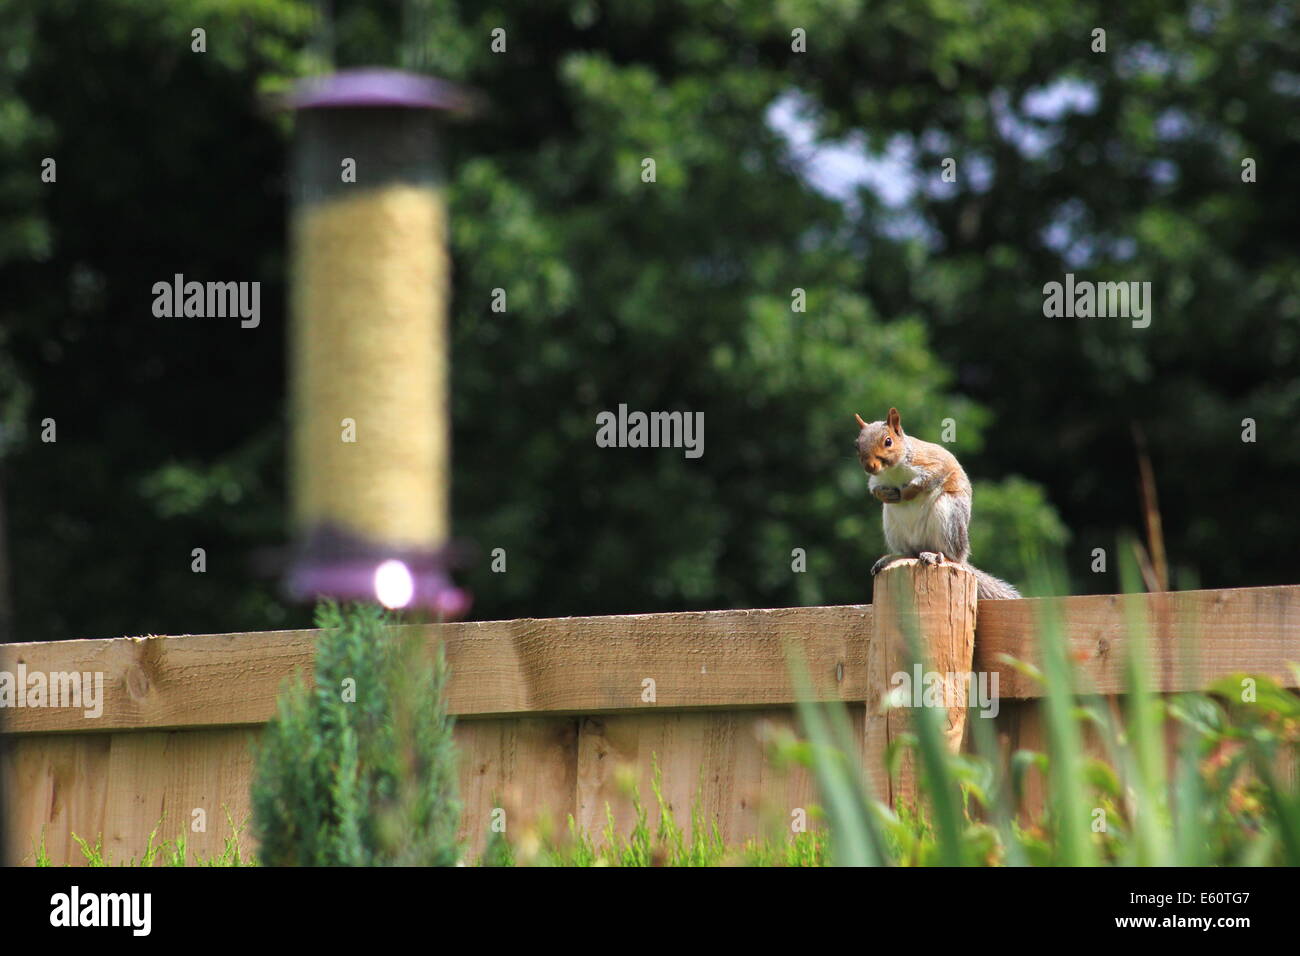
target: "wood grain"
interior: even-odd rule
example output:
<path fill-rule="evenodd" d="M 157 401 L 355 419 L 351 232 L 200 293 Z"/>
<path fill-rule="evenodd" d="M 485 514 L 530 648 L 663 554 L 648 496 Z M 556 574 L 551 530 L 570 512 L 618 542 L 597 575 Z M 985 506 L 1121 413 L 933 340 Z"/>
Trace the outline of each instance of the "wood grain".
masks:
<path fill-rule="evenodd" d="M 914 695 L 926 689 L 916 667 L 942 675 L 944 699 L 953 702 L 944 709 L 943 733 L 950 752 L 959 751 L 965 731 L 967 686 L 959 676 L 971 673 L 976 632 L 977 588 L 975 576 L 965 566 L 949 563 L 929 567 L 912 558 L 895 562 L 874 577 L 874 631 L 869 650 L 869 694 L 865 709 L 863 765 L 871 776 L 874 794 L 892 807 L 898 797 L 915 799 L 917 787 L 916 771 L 908 754 L 904 754 L 896 780 L 885 771 L 886 754 L 891 742 L 912 729 L 913 701 L 886 707 L 886 697 L 898 686 L 897 675 L 904 674 Z"/>
<path fill-rule="evenodd" d="M 1300 663 L 1300 586 L 1271 587 L 1126 595 L 1079 596 L 1056 598 L 1078 691 L 1110 695 L 1125 691 L 1124 661 L 1136 641 L 1129 631 L 1126 606 L 1145 627 L 1145 656 L 1151 676 L 1164 693 L 1202 689 L 1219 678 L 1240 673 L 1268 676 L 1287 687 L 1300 686 L 1289 663 Z M 1040 664 L 1038 643 L 1034 637 L 1037 617 L 1047 599 L 979 602 L 974 668 L 999 673 L 1000 695 L 1009 698 L 1041 697 L 1041 688 L 1035 680 L 1002 663 L 1002 655 Z"/>
<path fill-rule="evenodd" d="M 184 834 L 190 851 L 206 857 L 220 853 L 231 831 L 226 814 L 228 810 L 237 827 L 248 820 L 251 733 L 242 729 L 76 735 L 32 735 L 13 739 L 7 767 L 3 767 L 11 825 L 9 859 L 30 863 L 42 838 L 52 863 L 84 865 L 85 858 L 73 839 L 73 833 L 94 845 L 102 838 L 103 856 L 116 864 L 143 857 L 150 833 L 157 829 L 154 845 Z M 246 831 L 241 842 L 246 851 L 253 843 Z M 202 810 L 206 818 L 195 817 L 194 810 Z"/>
<path fill-rule="evenodd" d="M 864 693 L 871 607 L 863 606 L 700 612 L 431 625 L 426 628 L 430 643 L 442 639 L 451 670 L 448 713 L 476 717 L 534 714 L 585 714 L 642 709 L 761 707 L 792 704 L 795 696 L 786 657 L 788 649 L 802 655 L 815 682 L 830 699 L 861 700 Z M 297 671 L 310 672 L 315 630 L 243 634 L 108 639 L 0 645 L 0 671 L 16 672 L 21 663 L 30 671 L 104 673 L 103 715 L 91 719 L 74 709 L 18 708 L 7 711 L 9 733 L 74 732 L 259 725 L 271 717 L 280 688 Z M 655 703 L 643 702 L 646 679 L 653 681 Z"/>
<path fill-rule="evenodd" d="M 873 625 L 870 605 L 461 623 L 428 627 L 429 641 L 443 640 L 452 669 L 448 712 L 463 717 L 621 712 L 652 706 L 641 701 L 645 679 L 654 680 L 657 709 L 736 708 L 790 705 L 795 700 L 785 649 L 796 648 L 804 657 L 823 697 L 859 702 L 868 700 L 867 650 Z M 19 664 L 46 672 L 103 672 L 105 683 L 104 713 L 93 720 L 71 709 L 19 708 L 6 710 L 8 733 L 78 732 L 260 725 L 270 718 L 280 686 L 296 671 L 310 670 L 314 630 L 241 634 L 109 639 L 0 645 L 0 671 L 15 672 Z M 1298 686 L 1288 662 L 1300 662 L 1300 585 L 1136 596 L 1077 596 L 1058 599 L 1081 687 L 1105 694 L 1123 691 L 1123 657 L 1129 645 L 1122 601 L 1135 601 L 1151 635 L 1148 657 L 1164 691 L 1186 690 L 1235 672 L 1263 673 L 1289 686 Z M 1037 684 L 1001 661 L 1003 655 L 1036 662 L 1033 625 L 1044 600 L 979 601 L 975 669 L 999 674 L 1001 695 L 1014 699 L 1040 696 Z"/>

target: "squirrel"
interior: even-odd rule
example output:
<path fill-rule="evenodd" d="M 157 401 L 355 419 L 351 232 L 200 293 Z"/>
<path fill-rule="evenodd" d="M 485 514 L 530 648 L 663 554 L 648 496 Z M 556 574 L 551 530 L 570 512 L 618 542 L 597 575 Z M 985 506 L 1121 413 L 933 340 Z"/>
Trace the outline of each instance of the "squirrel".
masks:
<path fill-rule="evenodd" d="M 860 428 L 856 445 L 859 459 L 868 476 L 871 493 L 883 503 L 883 523 L 886 542 L 892 553 L 882 556 L 872 568 L 872 576 L 894 561 L 912 556 L 931 566 L 947 560 L 964 565 L 976 575 L 979 599 L 1012 599 L 1022 597 L 1012 585 L 969 565 L 968 529 L 971 513 L 972 491 L 968 477 L 956 458 L 944 447 L 905 435 L 897 408 L 890 408 L 887 421 L 865 422 L 860 415 L 854 415 Z"/>

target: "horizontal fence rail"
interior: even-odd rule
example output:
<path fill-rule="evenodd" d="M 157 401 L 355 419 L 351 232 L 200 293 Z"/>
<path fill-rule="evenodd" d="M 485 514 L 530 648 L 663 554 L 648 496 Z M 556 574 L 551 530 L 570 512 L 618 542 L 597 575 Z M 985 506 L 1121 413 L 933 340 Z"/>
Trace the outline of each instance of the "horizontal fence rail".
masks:
<path fill-rule="evenodd" d="M 794 693 L 785 656 L 787 648 L 803 654 L 811 671 L 842 674 L 829 698 L 864 700 L 871 607 L 859 606 L 675 613 L 425 625 L 430 641 L 442 640 L 450 670 L 448 712 L 459 717 L 608 712 L 637 707 L 645 677 L 656 681 L 657 709 L 757 707 L 794 702 Z M 115 639 L 0 645 L 0 670 L 13 670 L 24 661 L 31 670 L 104 672 L 106 692 L 105 714 L 90 722 L 77 713 L 32 709 L 9 714 L 10 732 L 103 731 L 124 729 L 259 725 L 270 719 L 281 684 L 297 670 L 310 677 L 315 630 L 239 634 Z"/>
<path fill-rule="evenodd" d="M 459 623 L 425 626 L 431 641 L 442 640 L 451 670 L 447 712 L 462 717 L 611 712 L 632 709 L 729 709 L 793 704 L 795 697 L 786 652 L 802 653 L 822 699 L 867 700 L 866 651 L 871 633 L 871 604 Z M 1103 694 L 1121 694 L 1129 638 L 1124 601 L 1136 602 L 1149 630 L 1149 660 L 1164 692 L 1191 690 L 1237 672 L 1266 675 L 1291 688 L 1297 684 L 1289 663 L 1300 662 L 1300 585 L 1229 590 L 979 602 L 974 669 L 998 674 L 1003 697 L 1026 700 L 1041 695 L 1036 681 L 1004 661 L 1004 656 L 1037 663 L 1034 623 L 1044 601 L 1055 600 L 1081 689 Z M 230 634 L 84 640 L 0 645 L 0 671 L 103 672 L 105 684 L 104 715 L 92 720 L 71 709 L 16 708 L 5 711 L 7 733 L 77 732 L 261 725 L 271 717 L 282 684 L 298 670 L 310 679 L 314 629 Z M 656 681 L 657 703 L 640 705 L 642 682 L 648 675 Z M 1201 636 L 1192 647 L 1184 639 L 1188 633 Z"/>

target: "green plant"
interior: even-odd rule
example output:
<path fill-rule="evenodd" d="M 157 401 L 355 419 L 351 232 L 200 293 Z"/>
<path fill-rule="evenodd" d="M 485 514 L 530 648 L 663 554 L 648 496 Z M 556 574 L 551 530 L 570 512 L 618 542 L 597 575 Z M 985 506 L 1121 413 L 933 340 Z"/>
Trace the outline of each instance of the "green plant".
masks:
<path fill-rule="evenodd" d="M 459 857 L 455 834 L 461 813 L 456 793 L 456 755 L 444 702 L 447 671 L 441 648 L 430 658 L 423 650 L 417 630 L 397 628 L 379 608 L 358 603 L 345 611 L 328 601 L 317 609 L 317 624 L 323 631 L 317 644 L 314 688 L 306 688 L 300 676 L 285 690 L 257 748 L 252 793 L 253 825 L 264 865 L 454 865 Z"/>

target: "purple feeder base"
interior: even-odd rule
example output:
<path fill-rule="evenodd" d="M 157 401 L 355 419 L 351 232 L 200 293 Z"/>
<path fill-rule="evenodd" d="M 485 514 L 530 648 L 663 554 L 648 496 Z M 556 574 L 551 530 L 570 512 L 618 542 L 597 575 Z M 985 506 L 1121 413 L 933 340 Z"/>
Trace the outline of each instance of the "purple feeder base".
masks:
<path fill-rule="evenodd" d="M 291 569 L 287 582 L 288 591 L 295 600 L 310 601 L 322 595 L 341 600 L 354 600 L 385 603 L 377 587 L 377 572 L 386 562 L 369 559 L 326 562 L 300 561 Z M 471 602 L 468 592 L 453 585 L 442 570 L 414 569 L 395 561 L 409 576 L 409 600 L 390 605 L 395 609 L 419 608 L 431 611 L 448 620 L 458 619 L 468 612 Z"/>

